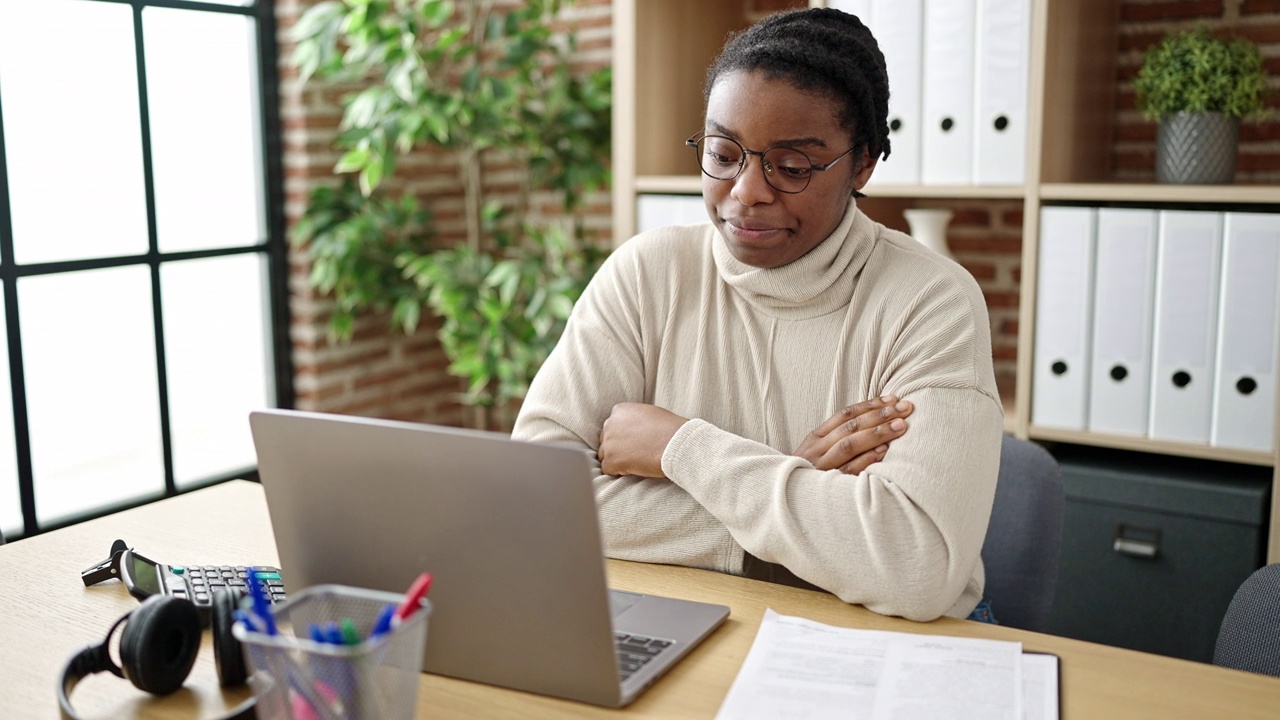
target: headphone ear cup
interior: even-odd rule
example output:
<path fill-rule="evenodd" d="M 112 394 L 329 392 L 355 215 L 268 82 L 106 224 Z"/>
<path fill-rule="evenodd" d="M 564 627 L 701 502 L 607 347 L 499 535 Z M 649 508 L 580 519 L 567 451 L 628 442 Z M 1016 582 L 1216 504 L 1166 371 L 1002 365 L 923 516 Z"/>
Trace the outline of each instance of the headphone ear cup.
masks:
<path fill-rule="evenodd" d="M 191 670 L 199 650 L 201 637 L 200 617 L 195 605 L 185 598 L 155 595 L 148 598 L 133 612 L 122 633 L 119 650 L 122 668 L 126 677 L 139 689 L 157 695 L 169 695 L 180 688 Z"/>
<path fill-rule="evenodd" d="M 212 597 L 211 625 L 216 667 L 221 687 L 234 687 L 243 685 L 247 678 L 247 670 L 242 643 L 233 635 L 234 612 L 242 594 L 237 590 L 222 589 L 215 592 Z"/>

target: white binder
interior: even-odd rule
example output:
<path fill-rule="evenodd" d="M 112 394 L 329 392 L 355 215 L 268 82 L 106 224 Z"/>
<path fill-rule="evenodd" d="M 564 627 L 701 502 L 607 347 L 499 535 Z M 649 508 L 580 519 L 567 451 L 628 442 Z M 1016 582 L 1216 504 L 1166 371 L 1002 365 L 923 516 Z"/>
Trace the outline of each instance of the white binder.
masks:
<path fill-rule="evenodd" d="M 923 113 L 922 163 L 921 178 L 923 184 L 971 184 L 973 176 L 974 56 L 976 37 L 976 0 L 924 0 Z"/>
<path fill-rule="evenodd" d="M 1086 424 L 1090 351 L 1090 333 L 1093 286 L 1096 211 L 1091 208 L 1047 207 L 1041 210 L 1035 321 L 1034 362 L 1032 381 L 1032 424 L 1037 426 L 1083 430 Z"/>
<path fill-rule="evenodd" d="M 921 178 L 922 107 L 921 102 L 923 23 L 923 0 L 871 0 L 872 31 L 885 58 L 890 92 L 888 112 L 891 149 L 889 157 L 878 165 L 872 176 L 871 184 L 920 184 Z"/>
<path fill-rule="evenodd" d="M 858 17 L 863 23 L 871 29 L 874 36 L 879 40 L 879 36 L 876 32 L 873 24 L 875 0 L 828 0 L 827 7 L 838 9 Z"/>
<path fill-rule="evenodd" d="M 1098 210 L 1095 297 L 1088 419 L 1088 430 L 1096 432 L 1142 436 L 1146 434 L 1149 405 L 1156 238 L 1156 210 L 1103 208 Z"/>
<path fill-rule="evenodd" d="M 709 222 L 709 216 L 702 195 L 656 194 L 643 194 L 637 198 L 637 233 L 661 227 L 673 225 L 688 225 Z"/>
<path fill-rule="evenodd" d="M 1032 0 L 978 0 L 975 85 L 974 148 L 974 183 L 981 185 L 1019 185 L 1025 182 L 1029 79 L 1030 40 Z"/>
<path fill-rule="evenodd" d="M 1222 239 L 1222 214 L 1214 212 L 1162 211 L 1159 216 L 1155 294 L 1151 402 L 1147 434 L 1154 439 L 1208 444 L 1210 435 L 1214 378 L 1213 361 L 1217 337 L 1217 317 Z"/>
<path fill-rule="evenodd" d="M 1273 450 L 1276 385 L 1277 325 L 1280 320 L 1280 214 L 1226 213 L 1224 220 L 1224 237 L 1220 309 L 1218 318 L 1217 369 L 1210 444 L 1222 447 L 1267 451 Z"/>

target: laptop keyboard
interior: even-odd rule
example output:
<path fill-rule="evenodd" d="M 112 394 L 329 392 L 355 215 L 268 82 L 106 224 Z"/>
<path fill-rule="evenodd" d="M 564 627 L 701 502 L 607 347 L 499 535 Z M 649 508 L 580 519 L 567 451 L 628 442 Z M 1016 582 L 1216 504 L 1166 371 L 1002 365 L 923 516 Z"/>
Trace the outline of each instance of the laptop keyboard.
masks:
<path fill-rule="evenodd" d="M 614 631 L 614 636 L 621 678 L 623 682 L 674 643 L 670 640 L 653 638 Z"/>

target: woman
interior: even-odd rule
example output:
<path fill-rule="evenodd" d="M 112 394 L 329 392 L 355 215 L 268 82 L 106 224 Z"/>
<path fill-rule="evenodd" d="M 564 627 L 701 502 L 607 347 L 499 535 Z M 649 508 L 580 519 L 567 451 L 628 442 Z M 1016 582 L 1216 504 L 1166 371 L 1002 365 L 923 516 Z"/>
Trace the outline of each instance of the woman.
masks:
<path fill-rule="evenodd" d="M 771 15 L 729 41 L 707 75 L 705 128 L 688 140 L 699 163 L 710 224 L 660 229 L 639 235 L 616 250 L 579 301 L 564 335 L 531 387 L 512 434 L 520 439 L 577 442 L 595 451 L 602 472 L 594 483 L 607 552 L 617 558 L 701 567 L 758 577 L 793 576 L 874 611 L 918 620 L 969 616 L 982 597 L 983 573 L 979 556 L 994 495 L 1003 419 L 992 368 L 988 320 L 981 292 L 964 269 L 861 214 L 855 202 L 880 157 L 888 157 L 887 86 L 883 57 L 868 30 L 853 16 L 828 8 Z"/>

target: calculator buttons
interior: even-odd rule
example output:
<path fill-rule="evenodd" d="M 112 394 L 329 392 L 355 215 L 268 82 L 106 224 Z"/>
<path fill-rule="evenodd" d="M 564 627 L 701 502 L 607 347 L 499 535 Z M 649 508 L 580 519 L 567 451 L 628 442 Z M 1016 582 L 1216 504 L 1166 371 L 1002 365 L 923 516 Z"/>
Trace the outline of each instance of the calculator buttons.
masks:
<path fill-rule="evenodd" d="M 170 565 L 172 581 L 171 588 L 174 595 L 192 598 L 202 609 L 210 605 L 212 594 L 221 589 L 233 589 L 242 592 L 246 590 L 249 573 L 253 573 L 262 585 L 269 603 L 281 603 L 287 599 L 279 569 L 273 566 L 215 565 Z"/>

